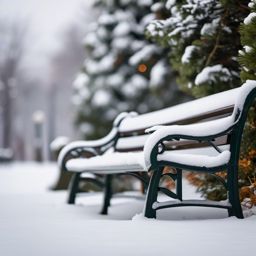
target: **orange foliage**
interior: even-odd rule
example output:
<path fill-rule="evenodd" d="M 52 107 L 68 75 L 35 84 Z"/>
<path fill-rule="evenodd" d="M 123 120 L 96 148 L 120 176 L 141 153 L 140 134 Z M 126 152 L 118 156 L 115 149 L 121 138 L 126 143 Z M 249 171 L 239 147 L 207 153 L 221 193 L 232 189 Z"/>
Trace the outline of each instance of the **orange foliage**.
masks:
<path fill-rule="evenodd" d="M 253 208 L 251 207 L 256 206 L 256 181 L 254 181 L 250 186 L 246 186 L 241 188 L 240 191 L 240 199 L 242 203 L 240 204 L 246 208 Z"/>

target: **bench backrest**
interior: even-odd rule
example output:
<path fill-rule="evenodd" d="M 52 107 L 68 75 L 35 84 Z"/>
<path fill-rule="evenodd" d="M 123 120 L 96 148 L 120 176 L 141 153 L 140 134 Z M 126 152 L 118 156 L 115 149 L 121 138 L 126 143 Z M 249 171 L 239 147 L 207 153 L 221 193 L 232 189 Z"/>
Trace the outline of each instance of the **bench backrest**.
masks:
<path fill-rule="evenodd" d="M 243 109 L 244 103 L 248 95 L 255 88 L 255 84 L 249 86 L 248 84 L 238 88 L 219 93 L 192 101 L 149 113 L 125 118 L 120 124 L 119 129 L 119 137 L 115 149 L 117 151 L 135 151 L 142 150 L 146 140 L 149 135 L 144 133 L 145 129 L 156 125 L 189 124 L 207 121 L 221 118 L 227 116 L 232 115 L 236 116 L 235 112 L 239 112 Z M 173 143 L 170 147 L 180 148 L 182 149 L 191 147 L 191 142 L 185 141 Z M 218 145 L 224 145 L 230 142 L 226 135 L 214 142 Z M 193 147 L 195 146 L 193 142 Z"/>

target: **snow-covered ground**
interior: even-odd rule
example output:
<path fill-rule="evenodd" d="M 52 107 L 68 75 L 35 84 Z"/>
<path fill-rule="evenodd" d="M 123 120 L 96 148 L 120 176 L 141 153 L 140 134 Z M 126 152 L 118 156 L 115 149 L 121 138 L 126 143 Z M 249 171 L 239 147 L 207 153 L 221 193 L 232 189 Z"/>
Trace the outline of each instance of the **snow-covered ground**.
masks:
<path fill-rule="evenodd" d="M 84 195 L 78 199 L 78 204 L 74 206 L 65 204 L 66 192 L 53 192 L 48 189 L 55 181 L 57 174 L 56 164 L 17 163 L 6 165 L 0 165 L 0 256 L 60 255 L 64 256 L 83 255 L 109 255 L 113 256 L 134 255 L 205 255 L 209 256 L 214 255 L 234 256 L 252 254 L 255 249 L 256 233 L 256 216 L 254 215 L 243 220 L 239 220 L 234 217 L 228 218 L 225 210 L 207 208 L 185 207 L 160 211 L 157 220 L 147 220 L 137 216 L 132 220 L 133 216 L 142 212 L 143 206 L 143 200 L 116 198 L 113 202 L 108 216 L 98 215 L 101 205 L 102 197 L 100 193 Z M 187 183 L 184 188 L 186 197 L 200 198 Z"/>

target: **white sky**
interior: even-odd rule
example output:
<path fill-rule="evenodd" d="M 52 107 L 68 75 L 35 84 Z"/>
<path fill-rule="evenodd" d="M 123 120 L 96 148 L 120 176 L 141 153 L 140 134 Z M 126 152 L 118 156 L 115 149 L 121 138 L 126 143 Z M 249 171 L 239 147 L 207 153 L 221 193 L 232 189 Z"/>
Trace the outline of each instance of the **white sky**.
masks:
<path fill-rule="evenodd" d="M 11 21 L 24 20 L 28 23 L 29 45 L 29 50 L 28 61 L 36 64 L 40 68 L 46 68 L 49 55 L 56 50 L 60 44 L 60 35 L 62 31 L 81 17 L 85 10 L 92 5 L 93 0 L 0 0 L 0 18 L 11 20 Z"/>

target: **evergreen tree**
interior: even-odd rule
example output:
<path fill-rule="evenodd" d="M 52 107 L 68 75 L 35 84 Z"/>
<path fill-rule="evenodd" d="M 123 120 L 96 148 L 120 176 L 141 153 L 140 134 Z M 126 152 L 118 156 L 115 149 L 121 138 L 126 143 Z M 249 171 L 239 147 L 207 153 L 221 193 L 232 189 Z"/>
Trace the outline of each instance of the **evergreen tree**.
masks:
<path fill-rule="evenodd" d="M 241 69 L 238 60 L 238 51 L 242 48 L 240 38 L 239 27 L 249 12 L 248 5 L 249 0 L 241 0 L 237 1 L 227 0 L 184 0 L 180 1 L 172 0 L 163 1 L 169 11 L 169 17 L 165 19 L 152 21 L 147 27 L 146 33 L 149 38 L 159 44 L 169 48 L 169 59 L 172 67 L 178 74 L 177 80 L 182 89 L 189 92 L 195 96 L 204 96 L 240 86 L 241 82 L 239 73 Z M 199 191 L 209 199 L 217 200 L 226 198 L 226 191 L 222 185 L 217 182 L 215 178 L 209 175 L 191 173 L 189 176 L 190 181 L 197 186 Z M 251 138 L 256 138 L 245 129 L 245 142 L 242 147 L 240 166 L 241 167 L 240 178 L 241 186 L 248 184 L 248 180 L 254 176 L 245 177 L 249 170 L 248 165 L 252 166 L 255 162 L 255 147 L 252 145 L 250 153 L 254 160 L 248 159 L 246 148 L 249 147 L 249 142 L 252 143 Z M 245 72 L 250 69 L 250 74 L 256 74 L 252 68 L 253 66 L 255 70 L 255 56 L 251 55 L 243 60 L 245 69 L 242 73 L 242 78 L 245 79 Z M 249 50 L 252 55 L 251 47 L 255 37 L 255 32 L 252 27 L 246 36 L 250 38 L 250 43 L 246 44 L 245 51 L 243 58 L 246 58 Z M 246 78 L 254 79 L 254 77 L 249 76 L 247 71 Z M 225 173 L 220 172 L 219 175 L 225 178 Z M 251 121 L 246 126 L 256 124 Z M 255 170 L 250 173 L 255 175 L 255 174 Z"/>
<path fill-rule="evenodd" d="M 177 91 L 177 87 L 172 80 L 172 73 L 163 47 L 156 45 L 145 39 L 144 30 L 147 24 L 155 18 L 163 18 L 165 14 L 164 5 L 152 0 L 143 1 L 129 0 L 118 0 L 114 1 L 106 0 L 97 1 L 97 8 L 101 10 L 100 14 L 96 22 L 91 26 L 91 30 L 86 36 L 84 42 L 87 54 L 82 71 L 78 76 L 74 84 L 75 92 L 73 100 L 77 107 L 78 114 L 77 119 L 80 129 L 87 138 L 93 138 L 100 137 L 106 134 L 111 127 L 113 120 L 120 112 L 132 110 L 142 113 L 161 108 L 174 104 L 179 99 Z"/>
<path fill-rule="evenodd" d="M 169 54 L 171 65 L 178 73 L 177 81 L 183 90 L 187 91 L 198 97 L 208 95 L 239 86 L 240 84 L 240 79 L 239 75 L 240 69 L 237 59 L 238 51 L 240 47 L 240 36 L 238 30 L 240 24 L 248 12 L 247 4 L 248 0 L 233 1 L 225 0 L 216 1 L 214 0 L 184 0 L 180 1 L 171 0 L 165 1 L 166 7 L 169 11 L 169 18 L 162 20 L 158 20 L 151 22 L 147 29 L 147 33 L 148 37 L 162 45 L 169 47 Z"/>
<path fill-rule="evenodd" d="M 240 165 L 240 176 L 241 186 L 245 186 L 241 190 L 240 195 L 243 202 L 247 207 L 251 207 L 252 205 L 256 205 L 256 138 L 256 104 L 255 102 L 249 113 L 247 122 L 245 127 L 241 154 Z M 255 42 L 256 34 L 256 1 L 254 0 L 249 3 L 249 5 L 251 12 L 245 19 L 240 29 L 241 37 L 241 41 L 244 49 L 239 51 L 240 55 L 239 60 L 242 67 L 241 78 L 244 82 L 248 79 L 252 80 L 256 80 L 256 40 Z"/>

